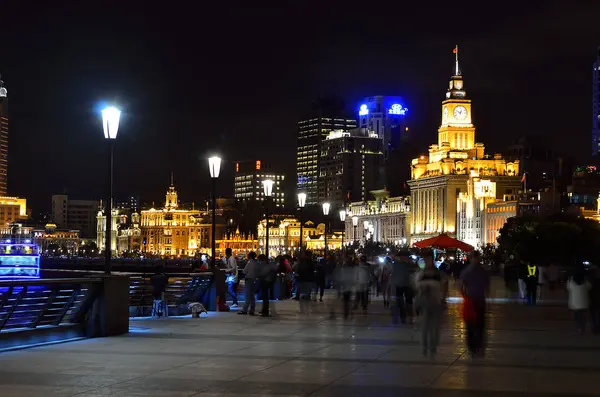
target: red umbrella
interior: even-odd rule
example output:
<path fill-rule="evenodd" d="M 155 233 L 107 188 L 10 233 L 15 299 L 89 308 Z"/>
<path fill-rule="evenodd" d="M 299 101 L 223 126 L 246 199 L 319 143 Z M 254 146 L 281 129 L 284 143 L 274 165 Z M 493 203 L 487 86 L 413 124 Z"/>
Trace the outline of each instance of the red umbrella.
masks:
<path fill-rule="evenodd" d="M 433 247 L 443 249 L 459 249 L 466 252 L 472 252 L 474 249 L 474 247 L 459 240 L 455 239 L 451 237 L 446 234 L 441 234 L 438 236 L 419 241 L 414 244 L 416 247 L 421 248 Z"/>

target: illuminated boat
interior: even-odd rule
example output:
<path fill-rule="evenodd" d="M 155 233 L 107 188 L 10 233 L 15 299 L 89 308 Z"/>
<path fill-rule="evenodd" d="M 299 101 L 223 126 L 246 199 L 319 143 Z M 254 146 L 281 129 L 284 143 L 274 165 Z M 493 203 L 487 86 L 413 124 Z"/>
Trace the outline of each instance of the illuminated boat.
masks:
<path fill-rule="evenodd" d="M 40 277 L 40 256 L 39 247 L 29 239 L 15 238 L 2 238 L 0 241 L 0 280 L 21 279 L 36 279 Z"/>

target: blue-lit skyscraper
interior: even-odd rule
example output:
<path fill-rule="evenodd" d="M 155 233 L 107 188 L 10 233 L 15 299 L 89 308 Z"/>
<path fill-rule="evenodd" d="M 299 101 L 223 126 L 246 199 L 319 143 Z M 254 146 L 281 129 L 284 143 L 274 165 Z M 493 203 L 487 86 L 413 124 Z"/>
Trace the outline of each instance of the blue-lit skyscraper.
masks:
<path fill-rule="evenodd" d="M 358 110 L 359 122 L 359 127 L 364 128 L 376 133 L 383 141 L 383 146 L 386 153 L 392 148 L 396 148 L 400 145 L 400 141 L 405 133 L 406 126 L 404 120 L 408 112 L 403 100 L 397 96 L 372 96 L 364 99 L 361 103 Z"/>
<path fill-rule="evenodd" d="M 597 58 L 593 65 L 593 114 L 592 137 L 592 142 L 593 146 L 592 153 L 594 156 L 600 152 L 600 47 L 598 47 L 597 54 Z"/>

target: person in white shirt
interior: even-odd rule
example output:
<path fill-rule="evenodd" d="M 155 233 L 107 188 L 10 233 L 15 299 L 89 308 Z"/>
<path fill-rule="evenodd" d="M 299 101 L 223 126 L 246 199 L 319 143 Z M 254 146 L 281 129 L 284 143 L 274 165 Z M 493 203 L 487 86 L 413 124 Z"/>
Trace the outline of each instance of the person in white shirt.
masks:
<path fill-rule="evenodd" d="M 577 332 L 581 334 L 584 333 L 587 319 L 589 304 L 589 292 L 591 288 L 591 284 L 586 280 L 585 273 L 585 269 L 579 267 L 568 281 L 567 284 L 567 289 L 569 293 L 568 306 L 573 312 Z"/>
<path fill-rule="evenodd" d="M 236 259 L 232 255 L 232 249 L 227 247 L 226 252 L 226 256 L 223 261 L 225 265 L 225 272 L 227 276 L 226 280 L 228 287 L 228 293 L 232 298 L 233 302 L 231 307 L 238 307 L 237 289 L 238 283 L 238 268 Z"/>

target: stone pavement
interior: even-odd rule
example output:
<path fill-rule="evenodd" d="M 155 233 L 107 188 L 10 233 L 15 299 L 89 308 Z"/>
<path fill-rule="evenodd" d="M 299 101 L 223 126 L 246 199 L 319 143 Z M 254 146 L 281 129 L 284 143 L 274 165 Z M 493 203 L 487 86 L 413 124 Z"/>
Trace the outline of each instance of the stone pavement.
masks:
<path fill-rule="evenodd" d="M 531 308 L 511 303 L 490 304 L 488 342 L 486 358 L 470 359 L 465 351 L 459 304 L 450 304 L 444 323 L 440 351 L 435 359 L 423 357 L 419 345 L 418 321 L 415 326 L 392 326 L 390 316 L 379 301 L 372 303 L 369 314 L 356 313 L 350 320 L 330 319 L 328 307 L 337 301 L 329 295 L 324 303 L 315 303 L 311 316 L 299 316 L 297 302 L 288 301 L 277 303 L 279 317 L 275 319 L 241 316 L 231 313 L 212 313 L 206 318 L 133 319 L 131 323 L 132 332 L 128 336 L 85 340 L 0 354 L 0 396 L 199 396 L 203 397 L 222 396 L 373 396 L 441 397 L 476 396 L 571 396 L 600 394 L 600 383 L 596 380 L 600 369 L 600 337 L 590 335 L 578 336 L 574 334 L 570 315 L 564 305 Z"/>

